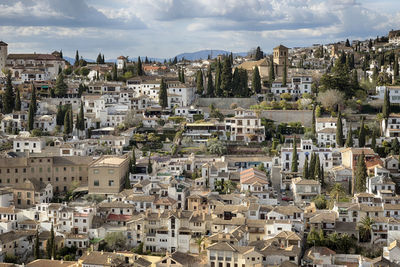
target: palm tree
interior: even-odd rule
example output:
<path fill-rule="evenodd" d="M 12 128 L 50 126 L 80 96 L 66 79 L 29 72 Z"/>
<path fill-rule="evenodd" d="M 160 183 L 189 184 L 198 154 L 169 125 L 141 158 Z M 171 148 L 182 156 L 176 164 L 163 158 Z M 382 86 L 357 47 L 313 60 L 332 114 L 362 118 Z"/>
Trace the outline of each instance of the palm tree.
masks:
<path fill-rule="evenodd" d="M 205 236 L 201 236 L 195 239 L 195 243 L 197 244 L 198 248 L 198 252 L 200 255 L 203 246 L 203 244 L 204 246 Z"/>
<path fill-rule="evenodd" d="M 235 183 L 230 180 L 226 180 L 228 181 L 224 181 L 223 188 L 222 192 L 226 194 L 231 193 L 231 191 L 235 189 L 236 187 Z"/>
<path fill-rule="evenodd" d="M 346 196 L 345 195 L 345 191 L 342 185 L 338 183 L 335 183 L 330 192 L 330 195 L 332 199 L 336 199 L 336 202 L 339 202 L 340 197 Z"/>
<path fill-rule="evenodd" d="M 353 247 L 355 247 L 356 243 L 354 238 L 349 236 L 347 233 L 343 233 L 338 241 L 337 246 L 342 253 L 349 254 L 350 249 Z"/>
<path fill-rule="evenodd" d="M 372 220 L 369 216 L 365 216 L 367 217 L 361 218 L 363 219 L 359 222 L 358 227 L 360 238 L 363 242 L 366 242 L 371 241 L 372 233 L 372 226 L 374 223 L 373 218 Z"/>
<path fill-rule="evenodd" d="M 214 186 L 215 190 L 219 192 L 220 192 L 222 191 L 224 186 L 222 181 L 221 180 L 217 180 L 216 182 L 215 180 Z"/>
<path fill-rule="evenodd" d="M 328 242 L 328 247 L 332 249 L 332 250 L 336 250 L 337 249 L 340 238 L 341 237 L 337 234 L 339 233 L 334 232 L 334 233 L 328 235 L 327 244 Z"/>

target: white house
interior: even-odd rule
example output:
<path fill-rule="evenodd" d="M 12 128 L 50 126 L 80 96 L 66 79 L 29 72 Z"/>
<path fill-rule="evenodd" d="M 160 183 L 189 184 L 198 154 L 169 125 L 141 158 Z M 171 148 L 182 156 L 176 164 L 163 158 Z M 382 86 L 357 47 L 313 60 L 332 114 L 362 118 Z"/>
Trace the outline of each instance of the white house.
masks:
<path fill-rule="evenodd" d="M 292 183 L 291 187 L 293 194 L 295 203 L 300 203 L 304 202 L 309 203 L 314 197 L 318 196 L 321 192 L 321 186 L 319 182 L 315 180 L 310 179 L 294 178 L 293 180 L 292 178 Z"/>
<path fill-rule="evenodd" d="M 42 138 L 32 137 L 28 137 L 30 138 L 15 138 L 13 141 L 13 151 L 16 152 L 21 152 L 28 151 L 31 153 L 41 153 L 43 148 L 45 148 L 46 144 L 45 140 Z"/>
<path fill-rule="evenodd" d="M 261 118 L 257 117 L 255 111 L 250 110 L 246 110 L 242 108 L 236 108 L 235 111 L 235 117 L 229 118 L 225 118 L 226 130 L 229 134 L 229 139 L 232 141 L 243 141 L 247 143 L 250 142 L 263 142 L 265 139 L 265 127 L 261 123 Z"/>

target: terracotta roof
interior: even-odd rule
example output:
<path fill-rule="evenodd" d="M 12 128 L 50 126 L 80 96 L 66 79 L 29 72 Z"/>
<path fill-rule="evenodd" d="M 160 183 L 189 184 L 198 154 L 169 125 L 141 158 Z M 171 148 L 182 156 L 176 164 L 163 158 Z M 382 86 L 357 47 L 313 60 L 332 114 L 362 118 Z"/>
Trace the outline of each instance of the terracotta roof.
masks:
<path fill-rule="evenodd" d="M 56 260 L 42 259 L 38 259 L 31 262 L 26 265 L 28 267 L 61 267 L 78 266 L 77 263 L 77 262 L 70 261 L 66 261 L 60 260 L 62 261 Z"/>

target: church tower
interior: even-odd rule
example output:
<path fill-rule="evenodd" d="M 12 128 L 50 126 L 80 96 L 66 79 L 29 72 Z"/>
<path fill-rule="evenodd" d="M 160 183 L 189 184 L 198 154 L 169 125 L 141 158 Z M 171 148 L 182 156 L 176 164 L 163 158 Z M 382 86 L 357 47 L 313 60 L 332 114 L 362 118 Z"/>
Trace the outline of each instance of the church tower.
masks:
<path fill-rule="evenodd" d="M 282 45 L 279 45 L 273 49 L 273 62 L 275 66 L 275 75 L 278 76 L 282 76 L 283 74 L 283 70 L 285 66 L 285 61 L 286 63 L 286 67 L 290 66 L 289 65 L 288 58 L 288 48 Z"/>
<path fill-rule="evenodd" d="M 2 71 L 4 70 L 6 66 L 6 62 L 8 54 L 8 44 L 2 41 L 0 41 L 0 76 L 4 75 Z"/>

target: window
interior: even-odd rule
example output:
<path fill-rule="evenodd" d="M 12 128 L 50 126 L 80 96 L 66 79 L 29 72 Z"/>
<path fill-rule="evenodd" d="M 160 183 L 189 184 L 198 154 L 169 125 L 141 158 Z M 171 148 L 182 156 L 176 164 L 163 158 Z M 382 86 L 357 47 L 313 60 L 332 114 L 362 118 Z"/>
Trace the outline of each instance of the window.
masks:
<path fill-rule="evenodd" d="M 114 180 L 109 180 L 109 186 L 113 186 L 114 184 Z"/>
<path fill-rule="evenodd" d="M 94 186 L 99 186 L 99 180 L 94 180 Z"/>
<path fill-rule="evenodd" d="M 99 173 L 99 169 L 94 169 L 93 172 L 94 174 L 98 174 Z"/>
<path fill-rule="evenodd" d="M 114 174 L 114 169 L 109 169 L 108 172 L 110 174 Z"/>

